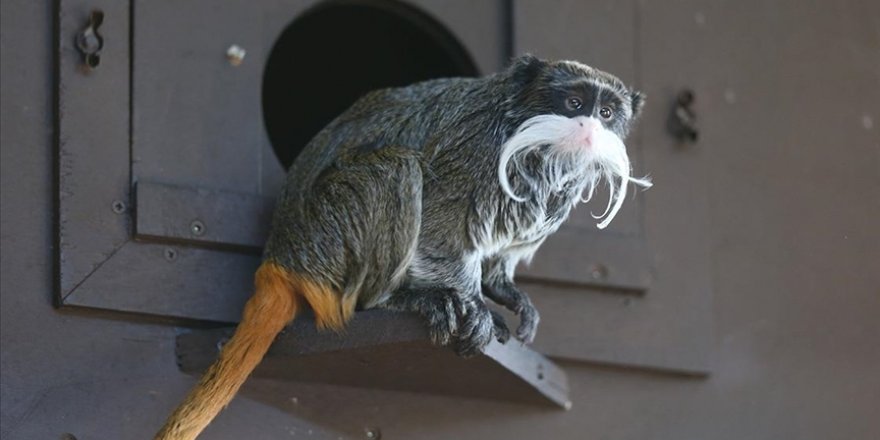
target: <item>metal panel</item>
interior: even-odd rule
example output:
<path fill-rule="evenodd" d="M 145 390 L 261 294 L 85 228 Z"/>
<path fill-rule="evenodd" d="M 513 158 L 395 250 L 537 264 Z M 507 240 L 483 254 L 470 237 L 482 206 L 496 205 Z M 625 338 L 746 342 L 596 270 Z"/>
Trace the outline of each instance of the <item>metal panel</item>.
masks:
<path fill-rule="evenodd" d="M 274 202 L 272 198 L 245 194 L 189 188 L 141 181 L 136 184 L 136 210 L 135 237 L 139 239 L 194 244 L 235 249 L 258 253 L 266 240 Z"/>
<path fill-rule="evenodd" d="M 577 227 L 564 227 L 549 237 L 530 264 L 518 270 L 517 279 L 529 281 L 543 281 L 581 287 L 588 286 L 617 289 L 631 293 L 644 292 L 650 284 L 653 275 L 646 262 L 650 254 L 644 239 L 640 237 L 618 235 L 611 233 L 604 235 L 593 233 L 586 234 Z"/>
<path fill-rule="evenodd" d="M 263 194 L 261 173 L 284 173 L 280 167 L 263 168 L 262 155 L 273 155 L 263 124 L 261 106 L 261 80 L 266 57 L 273 41 L 263 39 L 262 8 L 247 0 L 222 1 L 222 7 L 214 0 L 166 1 L 139 1 L 134 2 L 132 85 L 133 179 L 214 190 L 223 190 L 249 194 Z M 235 44 L 247 51 L 242 63 L 235 65 L 227 59 L 227 48 Z M 271 188 L 268 195 L 275 195 L 277 188 Z"/>
<path fill-rule="evenodd" d="M 131 241 L 130 154 L 129 145 L 129 6 L 127 2 L 90 3 L 66 0 L 58 3 L 57 45 L 58 93 L 57 111 L 58 135 L 58 266 L 59 286 L 55 299 L 59 305 L 76 306 L 207 320 L 231 322 L 238 320 L 238 313 L 252 286 L 252 274 L 259 260 L 255 256 L 163 245 L 142 244 Z M 73 46 L 74 36 L 84 28 L 89 13 L 94 9 L 103 10 L 105 18 L 100 29 L 104 39 L 100 66 L 90 70 L 83 69 L 81 54 Z"/>
<path fill-rule="evenodd" d="M 646 13 L 636 0 L 619 1 L 605 0 L 590 1 L 558 0 L 542 2 L 515 1 L 515 46 L 517 51 L 533 51 L 545 57 L 575 59 L 613 73 L 647 93 L 648 103 L 634 135 L 626 142 L 638 174 L 649 172 L 656 186 L 631 198 L 607 231 L 596 231 L 588 207 L 576 210 L 572 217 L 536 255 L 533 267 L 523 272 L 524 288 L 531 293 L 544 318 L 535 344 L 539 350 L 557 357 L 636 366 L 698 374 L 709 371 L 712 335 L 710 261 L 708 257 L 708 228 L 705 166 L 698 147 L 682 148 L 665 130 L 670 109 L 683 77 L 679 67 L 687 63 L 669 58 L 668 52 L 655 50 L 655 42 L 672 38 L 669 25 L 660 22 L 661 11 Z"/>
<path fill-rule="evenodd" d="M 120 248 L 96 272 L 73 291 L 65 300 L 65 304 L 118 311 L 154 315 L 170 318 L 185 318 L 205 321 L 238 322 L 244 303 L 252 292 L 253 274 L 260 262 L 259 256 L 182 246 L 139 243 L 131 241 Z"/>
<path fill-rule="evenodd" d="M 305 318 L 297 320 L 279 336 L 254 374 L 259 377 L 281 378 L 289 380 L 328 383 L 371 388 L 426 392 L 458 396 L 475 397 L 558 406 L 566 409 L 570 407 L 566 374 L 550 360 L 515 341 L 502 344 L 493 340 L 482 354 L 470 359 L 463 359 L 447 348 L 437 347 L 430 343 L 423 320 L 415 315 L 376 310 L 357 313 L 343 334 L 318 331 L 312 320 Z M 183 371 L 197 373 L 208 367 L 216 358 L 220 346 L 232 334 L 232 329 L 195 330 L 177 337 L 177 350 L 179 365 Z"/>
<path fill-rule="evenodd" d="M 286 174 L 270 147 L 262 122 L 261 79 L 268 51 L 288 24 L 317 1 L 225 1 L 221 8 L 216 2 L 199 0 L 183 2 L 148 1 L 89 3 L 65 0 L 58 2 L 58 178 L 59 304 L 201 320 L 236 321 L 249 289 L 269 220 L 269 210 Z M 484 69 L 496 70 L 501 65 L 504 39 L 500 3 L 489 3 L 465 13 L 466 2 L 411 2 L 426 9 L 441 23 L 462 34 L 461 41 Z M 81 68 L 80 54 L 73 47 L 74 35 L 82 29 L 92 8 L 104 9 L 102 64 L 89 72 Z M 242 64 L 230 63 L 225 53 L 232 44 L 247 50 Z M 134 183 L 138 183 L 137 201 L 131 198 Z M 137 222 L 131 220 L 135 201 Z"/>
<path fill-rule="evenodd" d="M 91 275 L 129 239 L 129 122 L 129 99 L 128 86 L 129 64 L 129 10 L 127 2 L 63 0 L 58 3 L 57 65 L 58 181 L 58 250 L 59 290 L 56 298 L 60 303 L 87 278 Z M 103 10 L 105 17 L 100 30 L 104 37 L 101 63 L 97 69 L 87 70 L 74 44 L 75 36 L 85 28 L 90 12 L 94 9 Z"/>

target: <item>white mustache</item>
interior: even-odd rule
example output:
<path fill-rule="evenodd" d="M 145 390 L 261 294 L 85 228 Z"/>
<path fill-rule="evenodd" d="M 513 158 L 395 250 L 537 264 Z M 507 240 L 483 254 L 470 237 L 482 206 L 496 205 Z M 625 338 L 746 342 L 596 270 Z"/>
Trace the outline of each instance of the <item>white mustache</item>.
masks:
<path fill-rule="evenodd" d="M 597 187 L 604 178 L 609 188 L 609 200 L 605 210 L 600 216 L 592 215 L 597 219 L 603 219 L 596 225 L 601 230 L 609 225 L 623 204 L 629 182 L 647 188 L 652 186 L 650 178 L 632 178 L 632 168 L 623 142 L 617 135 L 603 127 L 596 131 L 591 145 L 587 148 L 578 136 L 582 125 L 575 119 L 557 115 L 539 115 L 525 121 L 502 147 L 498 170 L 499 183 L 506 195 L 515 201 L 523 203 L 526 199 L 515 194 L 511 186 L 508 175 L 511 165 L 514 173 L 533 185 L 537 185 L 535 177 L 541 179 L 542 183 L 557 191 L 562 189 L 568 182 L 583 179 L 582 186 L 587 192 L 584 202 L 589 201 L 593 196 Z M 527 154 L 547 145 L 551 145 L 551 149 L 544 155 L 546 166 L 541 176 L 528 176 L 523 163 Z"/>

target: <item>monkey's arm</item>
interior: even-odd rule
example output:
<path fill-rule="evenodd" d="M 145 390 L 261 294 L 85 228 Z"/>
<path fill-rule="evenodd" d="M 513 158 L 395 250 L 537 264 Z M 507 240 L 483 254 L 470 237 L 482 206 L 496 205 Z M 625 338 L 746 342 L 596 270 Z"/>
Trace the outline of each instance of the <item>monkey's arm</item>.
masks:
<path fill-rule="evenodd" d="M 482 294 L 518 315 L 520 319 L 520 323 L 516 331 L 516 337 L 526 343 L 531 343 L 534 339 L 540 318 L 539 314 L 526 293 L 517 288 L 513 281 L 515 267 L 521 257 L 515 253 L 505 253 L 487 260 L 483 265 Z"/>

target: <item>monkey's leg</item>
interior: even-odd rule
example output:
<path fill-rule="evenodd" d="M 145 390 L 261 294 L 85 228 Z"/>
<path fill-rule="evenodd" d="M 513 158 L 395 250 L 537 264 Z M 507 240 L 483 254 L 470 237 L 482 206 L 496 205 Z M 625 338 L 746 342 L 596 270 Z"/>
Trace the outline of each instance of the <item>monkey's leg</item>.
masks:
<path fill-rule="evenodd" d="M 432 338 L 437 344 L 450 345 L 461 356 L 471 356 L 477 354 L 489 343 L 496 331 L 495 327 L 500 317 L 493 316 L 483 300 L 480 288 L 481 266 L 473 256 L 460 256 L 462 250 L 455 250 L 445 239 L 448 235 L 432 233 L 421 235 L 417 253 L 410 266 L 407 281 L 392 296 L 387 306 L 394 309 L 415 311 L 423 316 L 427 321 Z M 499 336 L 504 337 L 506 327 L 497 331 Z"/>
<path fill-rule="evenodd" d="M 539 314 L 527 294 L 516 287 L 513 281 L 513 273 L 515 266 L 519 259 L 506 255 L 490 259 L 484 263 L 484 275 L 482 285 L 482 294 L 520 316 L 520 323 L 516 331 L 516 338 L 526 343 L 533 342 L 540 319 Z"/>
<path fill-rule="evenodd" d="M 290 266 L 293 271 L 306 274 L 335 288 L 342 296 L 342 304 L 372 308 L 384 302 L 389 294 L 403 282 L 409 262 L 415 253 L 421 218 L 421 168 L 416 151 L 386 147 L 379 150 L 350 154 L 339 158 L 317 177 L 311 188 L 302 190 L 306 194 L 297 200 L 298 195 L 291 194 L 290 208 L 281 206 L 291 214 L 277 220 L 273 228 L 273 238 L 267 245 L 266 254 Z"/>

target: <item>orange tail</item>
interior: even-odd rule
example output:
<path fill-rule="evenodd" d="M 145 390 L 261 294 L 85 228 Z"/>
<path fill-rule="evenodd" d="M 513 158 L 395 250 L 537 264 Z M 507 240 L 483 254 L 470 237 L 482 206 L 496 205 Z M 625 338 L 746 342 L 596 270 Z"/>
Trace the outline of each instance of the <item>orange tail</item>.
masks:
<path fill-rule="evenodd" d="M 353 304 L 343 300 L 330 289 L 287 271 L 278 265 L 266 262 L 256 272 L 254 295 L 246 304 L 241 321 L 234 335 L 223 348 L 217 361 L 209 368 L 200 381 L 170 417 L 156 436 L 155 440 L 193 440 L 233 398 L 238 390 L 262 359 L 277 335 L 297 314 L 300 296 L 313 307 L 318 326 L 340 329 L 353 311 Z"/>

